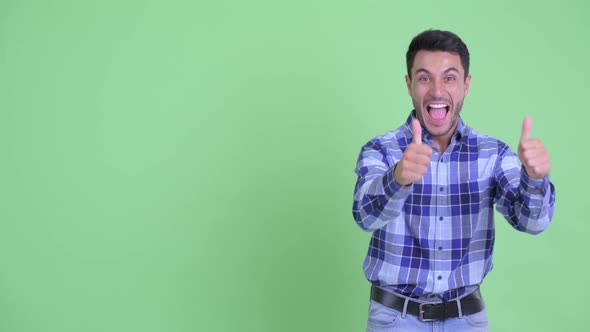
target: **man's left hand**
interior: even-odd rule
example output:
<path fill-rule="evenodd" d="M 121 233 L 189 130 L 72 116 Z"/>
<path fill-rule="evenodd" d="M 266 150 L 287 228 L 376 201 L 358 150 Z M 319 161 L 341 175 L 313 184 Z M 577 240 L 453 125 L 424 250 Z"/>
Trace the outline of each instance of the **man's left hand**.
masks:
<path fill-rule="evenodd" d="M 548 175 L 550 171 L 550 159 L 547 151 L 539 139 L 530 139 L 530 133 L 532 129 L 532 121 L 530 117 L 525 117 L 522 128 L 522 132 L 518 148 L 518 156 L 527 174 L 534 179 L 541 179 Z"/>

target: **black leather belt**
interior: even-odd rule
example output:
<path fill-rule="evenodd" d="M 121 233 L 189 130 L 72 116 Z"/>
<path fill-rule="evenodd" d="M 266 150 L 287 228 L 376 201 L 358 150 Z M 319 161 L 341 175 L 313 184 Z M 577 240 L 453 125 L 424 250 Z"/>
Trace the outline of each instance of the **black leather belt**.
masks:
<path fill-rule="evenodd" d="M 422 303 L 409 299 L 406 312 L 411 315 L 416 316 L 422 321 L 426 322 L 431 321 L 442 320 L 459 316 L 459 311 L 457 301 L 453 300 L 449 302 L 437 303 Z M 398 311 L 402 312 L 406 298 L 397 295 L 383 290 L 373 285 L 371 291 L 371 299 L 383 305 Z M 462 315 L 470 315 L 481 311 L 485 308 L 485 304 L 481 296 L 479 288 L 476 291 L 460 299 Z"/>

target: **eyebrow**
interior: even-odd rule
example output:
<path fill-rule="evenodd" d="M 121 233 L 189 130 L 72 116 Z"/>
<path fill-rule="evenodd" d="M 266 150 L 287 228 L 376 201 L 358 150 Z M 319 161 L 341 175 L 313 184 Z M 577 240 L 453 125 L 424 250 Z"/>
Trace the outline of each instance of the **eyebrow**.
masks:
<path fill-rule="evenodd" d="M 416 70 L 415 73 L 416 74 L 421 73 L 419 72 L 423 72 L 427 74 L 431 74 L 429 73 L 431 72 L 424 68 L 420 68 Z"/>
<path fill-rule="evenodd" d="M 451 67 L 447 69 L 447 71 L 446 69 L 444 73 L 448 73 L 452 71 L 458 72 L 456 73 L 459 74 L 459 70 L 458 69 L 454 67 Z"/>
<path fill-rule="evenodd" d="M 415 74 L 417 74 L 421 72 L 423 72 L 427 74 L 431 74 L 431 72 L 424 68 L 420 68 L 415 71 Z M 458 69 L 454 67 L 450 67 L 444 71 L 444 73 L 448 73 L 452 71 L 458 72 L 456 73 L 459 74 L 459 70 Z"/>

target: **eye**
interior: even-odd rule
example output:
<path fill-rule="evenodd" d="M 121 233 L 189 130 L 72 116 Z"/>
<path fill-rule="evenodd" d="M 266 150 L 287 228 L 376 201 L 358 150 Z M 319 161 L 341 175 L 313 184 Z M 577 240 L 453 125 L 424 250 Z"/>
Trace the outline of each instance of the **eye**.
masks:
<path fill-rule="evenodd" d="M 453 76 L 447 76 L 449 77 L 445 77 L 445 81 L 456 81 L 456 78 Z"/>
<path fill-rule="evenodd" d="M 418 81 L 425 82 L 427 82 L 431 79 L 427 76 L 420 76 L 419 78 L 418 76 Z"/>

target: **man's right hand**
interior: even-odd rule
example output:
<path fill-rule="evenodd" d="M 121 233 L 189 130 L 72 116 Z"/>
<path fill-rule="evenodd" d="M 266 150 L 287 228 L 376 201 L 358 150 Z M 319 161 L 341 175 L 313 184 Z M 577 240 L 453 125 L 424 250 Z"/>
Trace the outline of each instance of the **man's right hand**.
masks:
<path fill-rule="evenodd" d="M 432 148 L 427 145 L 422 144 L 422 129 L 420 123 L 416 118 L 412 120 L 413 141 L 408 146 L 402 156 L 401 160 L 396 165 L 394 171 L 394 180 L 400 185 L 405 186 L 421 179 L 426 172 L 430 163 L 430 157 L 432 153 Z"/>

